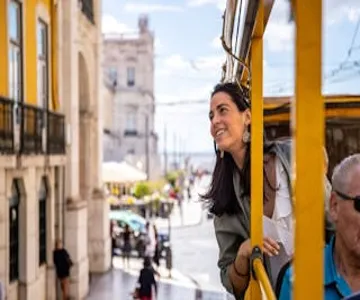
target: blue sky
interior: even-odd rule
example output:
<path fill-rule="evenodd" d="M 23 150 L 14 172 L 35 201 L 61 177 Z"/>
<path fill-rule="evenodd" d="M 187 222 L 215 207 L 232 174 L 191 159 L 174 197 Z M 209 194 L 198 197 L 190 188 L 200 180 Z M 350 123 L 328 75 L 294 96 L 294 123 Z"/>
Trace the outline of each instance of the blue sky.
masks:
<path fill-rule="evenodd" d="M 138 14 L 146 13 L 149 17 L 150 27 L 155 36 L 155 64 L 156 130 L 159 135 L 159 149 L 163 150 L 164 128 L 166 124 L 168 135 L 167 147 L 171 152 L 174 148 L 174 136 L 177 136 L 176 148 L 187 151 L 212 151 L 212 140 L 209 133 L 208 103 L 167 106 L 160 104 L 166 102 L 188 102 L 208 99 L 212 88 L 219 80 L 221 75 L 221 66 L 225 58 L 225 53 L 220 45 L 219 39 L 222 29 L 222 16 L 226 0 L 180 0 L 176 1 L 162 0 L 103 0 L 103 32 L 133 32 L 137 30 Z M 352 43 L 360 17 L 360 0 L 323 0 L 324 24 L 323 53 L 324 93 L 349 94 L 360 94 L 360 28 Z M 293 91 L 293 24 L 288 22 L 288 0 L 276 0 L 265 35 L 264 54 L 264 95 L 291 95 Z M 351 55 L 347 53 L 353 43 Z"/>

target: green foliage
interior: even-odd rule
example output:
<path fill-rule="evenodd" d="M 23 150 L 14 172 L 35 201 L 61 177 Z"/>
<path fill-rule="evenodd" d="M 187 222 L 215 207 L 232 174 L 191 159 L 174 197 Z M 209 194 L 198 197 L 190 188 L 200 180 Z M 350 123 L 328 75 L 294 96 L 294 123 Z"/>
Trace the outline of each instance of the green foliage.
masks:
<path fill-rule="evenodd" d="M 149 183 L 147 182 L 140 182 L 136 184 L 134 190 L 134 196 L 139 199 L 144 198 L 142 197 L 147 196 L 152 194 L 152 190 Z"/>
<path fill-rule="evenodd" d="M 174 172 L 170 172 L 166 175 L 166 179 L 174 188 L 176 184 L 176 182 L 179 176 L 179 172 L 173 171 Z"/>

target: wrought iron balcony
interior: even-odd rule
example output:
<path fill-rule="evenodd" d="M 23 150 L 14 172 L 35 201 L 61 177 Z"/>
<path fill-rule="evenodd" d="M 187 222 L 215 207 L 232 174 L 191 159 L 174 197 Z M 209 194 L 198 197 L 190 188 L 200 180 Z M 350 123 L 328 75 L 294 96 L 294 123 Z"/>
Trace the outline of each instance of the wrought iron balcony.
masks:
<path fill-rule="evenodd" d="M 10 100 L 0 96 L 0 154 L 12 154 L 15 152 L 14 141 L 14 102 Z"/>
<path fill-rule="evenodd" d="M 80 0 L 81 10 L 83 13 L 88 19 L 91 23 L 95 24 L 94 13 L 94 9 L 93 0 Z"/>
<path fill-rule="evenodd" d="M 47 154 L 65 154 L 65 116 L 58 113 L 54 112 L 47 111 L 47 118 Z"/>
<path fill-rule="evenodd" d="M 23 154 L 38 154 L 43 153 L 43 130 L 45 127 L 45 120 L 46 116 L 43 109 L 38 107 L 23 103 L 20 104 L 21 116 L 21 124 L 20 147 L 20 152 Z"/>
<path fill-rule="evenodd" d="M 42 108 L 20 102 L 16 102 L 4 97 L 0 97 L 0 155 L 15 154 L 23 154 L 27 155 L 32 154 L 65 154 L 65 119 L 64 115 L 46 110 Z"/>

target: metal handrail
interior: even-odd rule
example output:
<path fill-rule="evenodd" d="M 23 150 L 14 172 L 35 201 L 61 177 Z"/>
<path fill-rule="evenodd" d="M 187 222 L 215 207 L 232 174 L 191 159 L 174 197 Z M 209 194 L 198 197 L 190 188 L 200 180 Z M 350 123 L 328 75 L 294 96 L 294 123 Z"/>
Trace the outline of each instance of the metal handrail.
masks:
<path fill-rule="evenodd" d="M 258 281 L 262 288 L 267 300 L 276 300 L 276 297 L 271 285 L 270 281 L 264 266 L 263 263 L 263 255 L 261 250 L 259 247 L 255 246 L 253 249 L 250 261 L 251 261 L 251 265 L 252 275 L 254 279 Z"/>

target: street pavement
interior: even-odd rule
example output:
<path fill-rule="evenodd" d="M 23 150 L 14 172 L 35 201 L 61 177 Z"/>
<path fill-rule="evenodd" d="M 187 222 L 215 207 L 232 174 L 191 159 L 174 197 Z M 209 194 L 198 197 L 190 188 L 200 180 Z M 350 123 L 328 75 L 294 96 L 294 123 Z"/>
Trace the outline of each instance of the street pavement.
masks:
<path fill-rule="evenodd" d="M 226 294 L 220 282 L 217 261 L 218 251 L 213 228 L 212 220 L 207 220 L 206 215 L 202 210 L 201 203 L 194 201 L 190 201 L 184 200 L 181 215 L 179 207 L 176 207 L 171 217 L 171 244 L 173 251 L 173 263 L 172 278 L 168 277 L 168 272 L 165 267 L 165 261 L 161 261 L 161 265 L 158 271 L 162 275 L 158 280 L 158 295 L 157 300 L 221 300 L 234 299 Z M 125 266 L 121 257 L 113 259 L 113 269 L 105 275 L 93 275 L 91 279 L 91 285 L 88 300 L 105 300 L 119 299 L 123 300 L 132 299 L 130 295 L 135 287 L 138 275 L 142 265 L 142 261 L 133 257 L 130 262 L 130 266 Z M 163 226 L 167 226 L 165 220 Z"/>
<path fill-rule="evenodd" d="M 202 209 L 201 204 L 197 201 L 191 201 L 183 200 L 181 207 L 176 204 L 171 215 L 170 216 L 171 228 L 175 228 L 188 226 L 192 226 L 200 224 L 202 220 Z M 153 220 L 158 228 L 167 228 L 169 220 L 167 219 L 158 218 Z"/>

